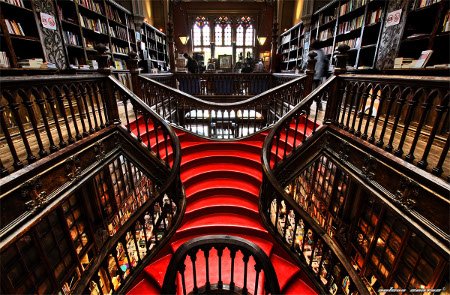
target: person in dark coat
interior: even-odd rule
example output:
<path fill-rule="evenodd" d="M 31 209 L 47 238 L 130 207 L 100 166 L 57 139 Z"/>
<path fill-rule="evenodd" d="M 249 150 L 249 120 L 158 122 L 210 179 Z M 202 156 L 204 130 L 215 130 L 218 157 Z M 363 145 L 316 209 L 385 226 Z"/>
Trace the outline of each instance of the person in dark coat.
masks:
<path fill-rule="evenodd" d="M 198 73 L 199 71 L 199 67 L 197 61 L 195 60 L 186 53 L 185 52 L 183 56 L 188 60 L 187 63 L 187 68 L 190 73 Z"/>

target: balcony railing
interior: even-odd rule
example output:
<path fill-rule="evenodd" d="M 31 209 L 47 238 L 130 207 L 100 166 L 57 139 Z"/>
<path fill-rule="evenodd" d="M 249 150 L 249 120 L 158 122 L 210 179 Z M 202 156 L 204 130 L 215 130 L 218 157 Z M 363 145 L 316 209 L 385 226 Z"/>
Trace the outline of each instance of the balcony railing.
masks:
<path fill-rule="evenodd" d="M 137 76 L 138 71 L 133 71 L 133 91 L 149 106 L 163 118 L 167 121 L 187 131 L 205 137 L 219 139 L 231 139 L 245 137 L 267 128 L 275 123 L 293 107 L 299 103 L 311 90 L 313 72 L 309 71 L 306 75 L 299 76 L 295 75 L 239 74 L 210 75 L 206 74 L 191 75 L 177 74 L 170 79 L 189 80 L 189 85 L 204 77 L 208 83 L 219 85 L 219 93 L 234 94 L 236 87 L 246 88 L 237 92 L 250 94 L 263 91 L 255 96 L 241 101 L 230 103 L 220 103 L 203 100 L 154 80 L 153 77 L 161 81 L 160 76 Z M 269 82 L 263 85 L 261 77 L 270 77 Z M 264 90 L 272 84 L 279 85 L 268 90 Z M 241 79 L 249 79 L 247 84 L 243 83 Z M 236 86 L 229 86 L 236 81 Z M 202 92 L 195 89 L 194 93 Z M 314 61 L 312 57 L 311 67 Z"/>
<path fill-rule="evenodd" d="M 0 205 L 2 209 L 1 226 L 1 253 L 2 269 L 10 269 L 10 272 L 2 272 L 2 290 L 9 293 L 54 293 L 63 292 L 102 294 L 123 292 L 168 240 L 178 227 L 185 209 L 185 199 L 179 176 L 180 159 L 180 146 L 176 135 L 169 125 L 135 95 L 112 77 L 107 67 L 102 67 L 104 74 L 82 76 L 22 77 L 19 81 L 12 78 L 2 78 L 2 95 L 1 118 L 3 137 L 9 148 L 9 153 L 2 153 L 3 172 L 16 170 L 13 175 L 6 175 L 0 181 L 1 188 Z M 69 202 L 73 206 L 74 192 L 83 191 L 105 176 L 99 176 L 105 168 L 110 175 L 113 163 L 122 158 L 114 179 L 98 184 L 99 190 L 107 190 L 102 197 L 93 191 L 89 198 L 89 210 L 77 211 L 76 220 L 84 216 L 84 224 L 76 231 L 84 230 L 87 234 L 80 238 L 83 246 L 89 242 L 89 253 L 82 257 L 78 249 L 81 245 L 73 245 L 76 235 L 71 231 L 64 232 L 66 220 L 64 216 Z M 59 220 L 57 228 L 63 228 L 63 233 L 52 228 L 55 244 L 39 238 L 43 222 L 52 222 L 56 215 Z M 145 144 L 138 138 L 130 134 L 132 126 L 128 121 L 132 115 L 134 121 L 144 121 L 147 131 Z M 56 261 L 50 249 L 61 249 L 59 256 L 64 257 L 64 278 L 52 266 Z M 137 175 L 149 180 L 150 184 L 139 187 Z M 37 162 L 22 169 L 20 164 L 24 158 L 30 163 Z M 41 249 L 41 255 L 35 256 L 36 249 Z M 71 221 L 66 221 L 69 228 L 74 221 L 72 217 Z M 111 186 L 119 188 L 116 193 Z M 23 245 L 31 240 L 30 246 Z"/>

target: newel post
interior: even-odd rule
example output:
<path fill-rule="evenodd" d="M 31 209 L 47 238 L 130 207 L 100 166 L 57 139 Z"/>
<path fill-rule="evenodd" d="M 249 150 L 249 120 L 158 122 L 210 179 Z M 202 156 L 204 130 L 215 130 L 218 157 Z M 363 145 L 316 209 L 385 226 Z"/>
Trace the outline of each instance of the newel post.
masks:
<path fill-rule="evenodd" d="M 312 92 L 313 88 L 313 82 L 315 71 L 315 67 L 317 60 L 315 59 L 317 55 L 318 54 L 314 51 L 310 51 L 308 54 L 308 59 L 307 63 L 306 72 L 305 72 L 307 77 L 305 87 L 305 91 L 304 95 L 305 97 L 310 93 Z"/>
<path fill-rule="evenodd" d="M 127 61 L 127 67 L 130 72 L 132 85 L 132 90 L 138 97 L 142 98 L 141 91 L 140 82 L 139 77 L 141 70 L 139 67 L 139 61 L 138 54 L 134 51 L 130 51 L 128 55 L 129 57 Z"/>
<path fill-rule="evenodd" d="M 109 49 L 104 43 L 99 43 L 95 48 L 98 54 L 96 59 L 98 64 L 98 72 L 105 75 L 105 82 L 100 84 L 99 87 L 101 90 L 101 95 L 104 102 L 106 106 L 106 111 L 108 116 L 107 120 L 107 124 L 109 125 L 113 124 L 117 125 L 121 123 L 119 116 L 119 113 L 113 84 L 107 77 L 112 74 L 112 70 L 110 66 L 110 58 Z"/>
<path fill-rule="evenodd" d="M 337 78 L 335 81 L 334 85 L 331 86 L 330 93 L 327 104 L 327 107 L 324 119 L 324 124 L 329 124 L 338 121 L 338 117 L 340 110 L 340 105 L 342 102 L 344 94 L 344 84 L 338 75 L 345 74 L 347 70 L 346 68 L 348 57 L 348 50 L 351 48 L 346 44 L 342 44 L 338 46 L 337 50 L 334 55 L 335 57 L 335 67 L 333 73 Z"/>

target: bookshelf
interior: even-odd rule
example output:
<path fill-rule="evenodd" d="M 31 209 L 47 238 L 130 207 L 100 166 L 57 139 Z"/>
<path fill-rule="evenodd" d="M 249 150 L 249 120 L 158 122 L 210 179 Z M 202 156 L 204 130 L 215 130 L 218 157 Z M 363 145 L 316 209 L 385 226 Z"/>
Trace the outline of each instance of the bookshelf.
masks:
<path fill-rule="evenodd" d="M 166 35 L 154 27 L 144 22 L 142 26 L 138 35 L 139 39 L 138 44 L 139 53 L 141 61 L 141 66 L 144 70 L 144 72 L 150 72 L 151 69 L 157 69 L 160 71 L 167 71 L 169 66 L 169 58 L 168 53 L 167 40 Z"/>
<path fill-rule="evenodd" d="M 450 25 L 449 18 L 450 12 L 449 1 L 441 0 L 411 0 L 409 4 L 409 11 L 407 15 L 406 22 L 397 56 L 399 58 L 403 58 L 410 61 L 413 60 L 413 63 L 396 63 L 395 68 L 420 68 L 424 67 L 433 68 L 448 68 L 450 63 L 450 58 L 448 54 L 436 54 L 436 51 L 443 52 L 448 52 L 450 49 Z M 427 62 L 423 65 L 414 62 L 421 58 L 422 52 L 428 50 L 434 51 Z"/>
<path fill-rule="evenodd" d="M 329 60 L 332 60 L 335 49 L 341 44 L 346 44 L 350 46 L 348 65 L 355 69 L 374 69 L 381 35 L 382 27 L 384 21 L 387 1 L 377 0 L 335 0 L 322 8 L 312 15 L 312 20 L 311 39 L 319 41 L 319 46 L 327 56 Z"/>
<path fill-rule="evenodd" d="M 136 43 L 134 37 L 134 26 L 131 13 L 120 5 L 111 0 L 81 0 L 75 1 L 57 0 L 57 9 L 63 33 L 63 39 L 66 50 L 68 67 L 74 69 L 80 69 L 87 70 L 96 68 L 94 60 L 96 56 L 95 45 L 99 43 L 107 44 L 110 49 L 112 57 L 112 65 L 117 70 L 126 70 L 126 63 L 127 55 L 130 50 L 136 50 Z"/>
<path fill-rule="evenodd" d="M 0 2 L 0 25 L 1 29 L 0 40 L 0 68 L 40 68 L 41 64 L 46 61 L 37 23 L 31 1 L 17 0 L 4 0 Z"/>
<path fill-rule="evenodd" d="M 293 71 L 295 67 L 301 68 L 303 64 L 303 50 L 305 39 L 305 28 L 302 21 L 287 31 L 280 35 L 278 53 L 282 55 L 281 68 L 282 71 Z"/>

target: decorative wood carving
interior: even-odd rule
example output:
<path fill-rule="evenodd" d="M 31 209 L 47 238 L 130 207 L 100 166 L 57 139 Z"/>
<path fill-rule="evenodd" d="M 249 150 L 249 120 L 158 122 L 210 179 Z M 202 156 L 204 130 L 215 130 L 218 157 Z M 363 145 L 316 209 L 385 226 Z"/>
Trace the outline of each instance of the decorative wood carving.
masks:
<path fill-rule="evenodd" d="M 65 168 L 66 172 L 66 176 L 72 181 L 75 180 L 80 177 L 81 172 L 80 161 L 78 155 L 75 155 L 66 160 L 66 164 Z"/>
<path fill-rule="evenodd" d="M 39 29 L 42 36 L 44 49 L 44 53 L 47 61 L 55 64 L 58 69 L 65 69 L 66 67 L 65 57 L 62 36 L 61 36 L 58 22 L 56 22 L 57 29 L 53 30 L 47 29 L 42 27 L 39 21 Z M 40 19 L 40 12 L 46 13 L 55 16 L 55 20 L 57 18 L 57 14 L 54 8 L 52 0 L 40 0 L 38 1 L 32 1 L 35 9 L 37 19 Z"/>
<path fill-rule="evenodd" d="M 399 187 L 394 196 L 394 200 L 405 209 L 409 211 L 415 208 L 416 201 L 415 199 L 419 196 L 419 188 L 417 184 L 409 178 L 407 177 L 402 177 L 399 183 Z"/>
<path fill-rule="evenodd" d="M 403 10 L 401 19 L 399 24 L 393 26 L 387 27 L 383 27 L 382 35 L 380 41 L 378 55 L 376 62 L 376 68 L 382 70 L 389 69 L 393 68 L 394 64 L 394 60 L 397 56 L 403 32 L 405 26 L 409 0 L 393 0 L 389 1 L 386 13 L 388 13 L 399 9 Z"/>
<path fill-rule="evenodd" d="M 27 198 L 32 198 L 25 203 L 26 208 L 33 213 L 45 206 L 48 202 L 47 197 L 47 192 L 42 190 L 42 182 L 40 176 L 36 176 L 25 183 L 22 187 L 22 197 Z"/>

